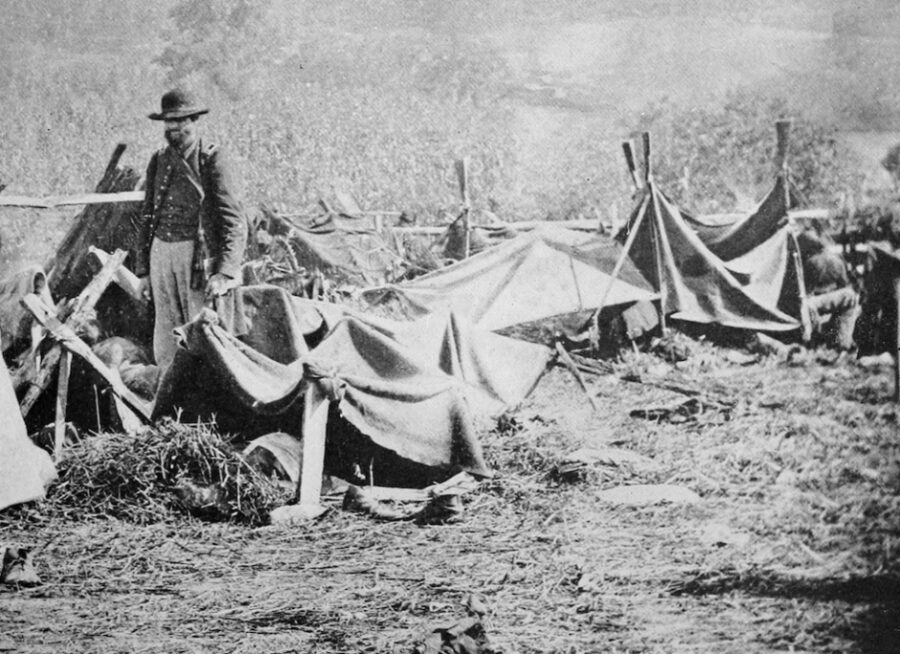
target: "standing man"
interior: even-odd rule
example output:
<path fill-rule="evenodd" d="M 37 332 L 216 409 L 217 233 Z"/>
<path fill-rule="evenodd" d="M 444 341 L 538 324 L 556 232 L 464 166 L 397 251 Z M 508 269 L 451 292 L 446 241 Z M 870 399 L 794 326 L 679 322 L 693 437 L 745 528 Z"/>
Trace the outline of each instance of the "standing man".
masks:
<path fill-rule="evenodd" d="M 208 113 L 189 92 L 177 89 L 162 95 L 161 112 L 148 114 L 151 120 L 163 121 L 167 147 L 154 153 L 147 167 L 141 229 L 139 233 L 135 272 L 142 280 L 143 292 L 154 300 L 155 316 L 153 347 L 156 362 L 164 371 L 175 357 L 176 345 L 173 329 L 190 321 L 205 306 L 213 305 L 240 283 L 240 269 L 247 241 L 247 224 L 242 206 L 235 195 L 235 180 L 225 158 L 217 146 L 201 141 L 198 132 L 198 117 Z"/>

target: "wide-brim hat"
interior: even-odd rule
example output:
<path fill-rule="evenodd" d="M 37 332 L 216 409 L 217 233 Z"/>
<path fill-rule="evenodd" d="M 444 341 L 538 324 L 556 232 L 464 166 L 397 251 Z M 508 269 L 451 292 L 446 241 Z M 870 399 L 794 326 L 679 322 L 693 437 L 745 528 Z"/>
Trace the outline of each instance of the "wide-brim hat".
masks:
<path fill-rule="evenodd" d="M 147 116 L 153 120 L 158 120 L 162 121 L 180 119 L 206 114 L 209 110 L 199 104 L 193 94 L 187 90 L 179 89 L 175 89 L 163 94 L 161 101 L 161 111 L 157 113 L 151 113 Z"/>

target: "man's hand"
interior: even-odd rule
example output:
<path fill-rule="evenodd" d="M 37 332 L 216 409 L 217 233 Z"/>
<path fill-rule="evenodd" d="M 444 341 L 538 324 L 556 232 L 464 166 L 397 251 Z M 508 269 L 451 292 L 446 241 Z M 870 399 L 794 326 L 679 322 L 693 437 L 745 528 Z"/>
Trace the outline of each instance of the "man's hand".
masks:
<path fill-rule="evenodd" d="M 215 273 L 208 280 L 206 288 L 206 298 L 211 299 L 224 295 L 229 291 L 238 286 L 240 284 L 234 279 L 221 273 Z"/>
<path fill-rule="evenodd" d="M 148 276 L 143 276 L 138 278 L 139 283 L 137 289 L 138 296 L 148 302 L 152 300 L 152 296 L 151 287 Z"/>

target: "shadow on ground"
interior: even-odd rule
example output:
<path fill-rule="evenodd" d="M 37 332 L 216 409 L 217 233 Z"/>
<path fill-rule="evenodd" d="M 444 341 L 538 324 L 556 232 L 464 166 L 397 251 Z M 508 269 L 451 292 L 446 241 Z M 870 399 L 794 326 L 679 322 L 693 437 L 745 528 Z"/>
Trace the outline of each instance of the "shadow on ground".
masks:
<path fill-rule="evenodd" d="M 836 603 L 847 608 L 845 620 L 827 627 L 830 634 L 856 643 L 861 654 L 896 654 L 900 649 L 900 574 L 882 574 L 863 577 L 806 579 L 764 570 L 739 571 L 732 569 L 706 572 L 673 584 L 669 591 L 674 595 L 708 596 L 738 593 L 763 597 L 790 599 L 801 599 L 814 602 Z"/>

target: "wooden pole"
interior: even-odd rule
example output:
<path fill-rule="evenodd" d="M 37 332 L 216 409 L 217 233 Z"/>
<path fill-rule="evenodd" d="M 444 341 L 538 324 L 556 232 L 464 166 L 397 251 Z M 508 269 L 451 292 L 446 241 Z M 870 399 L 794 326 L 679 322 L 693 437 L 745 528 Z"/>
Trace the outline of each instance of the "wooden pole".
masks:
<path fill-rule="evenodd" d="M 587 397 L 594 411 L 598 410 L 597 404 L 589 389 L 585 379 L 581 374 L 576 365 L 568 353 L 564 348 L 561 343 L 556 342 L 555 347 L 558 357 L 569 370 L 575 378 L 577 382 Z"/>
<path fill-rule="evenodd" d="M 63 446 L 65 440 L 66 424 L 66 416 L 69 380 L 71 368 L 72 356 L 71 352 L 65 351 L 59 363 L 57 396 L 56 397 L 56 409 L 54 431 L 54 452 L 53 456 L 54 462 L 58 463 L 60 459 Z"/>
<path fill-rule="evenodd" d="M 788 168 L 788 157 L 789 139 L 792 122 L 790 119 L 781 119 L 776 121 L 776 150 L 775 163 L 779 174 L 786 173 Z M 786 189 L 786 193 L 789 193 L 789 189 Z"/>
<path fill-rule="evenodd" d="M 301 468 L 301 476 L 299 486 L 299 505 L 314 507 L 320 504 L 324 465 L 326 430 L 329 402 L 316 383 L 312 382 L 308 386 L 304 398 L 304 410 L 302 431 L 303 449 Z"/>
<path fill-rule="evenodd" d="M 642 132 L 642 139 L 643 161 L 643 177 L 644 183 L 649 182 L 651 175 L 650 152 L 650 132 Z"/>
<path fill-rule="evenodd" d="M 784 214 L 790 218 L 791 206 L 789 163 L 789 156 L 790 134 L 792 123 L 791 119 L 781 119 L 776 121 L 776 145 L 775 164 L 777 172 L 783 186 Z M 798 280 L 798 290 L 800 297 L 801 340 L 807 344 L 812 338 L 812 324 L 801 255 L 798 242 L 795 238 L 792 244 L 792 260 Z"/>
<path fill-rule="evenodd" d="M 464 157 L 463 159 L 457 160 L 455 165 L 463 204 L 463 224 L 465 232 L 464 254 L 464 258 L 468 258 L 470 254 L 471 244 L 470 211 L 470 203 L 468 189 L 468 157 Z"/>
<path fill-rule="evenodd" d="M 139 293 L 140 280 L 129 270 L 123 266 L 116 267 L 113 281 L 131 297 L 140 303 L 146 305 L 148 301 Z M 90 245 L 89 251 L 99 262 L 102 266 L 108 261 L 111 255 L 103 250 Z"/>
<path fill-rule="evenodd" d="M 114 392 L 138 415 L 148 424 L 150 420 L 150 407 L 127 388 L 122 381 L 118 374 L 110 370 L 102 360 L 92 351 L 90 347 L 75 334 L 71 327 L 61 322 L 49 313 L 48 309 L 37 295 L 29 294 L 23 298 L 22 303 L 65 349 L 80 356 L 106 381 Z"/>
<path fill-rule="evenodd" d="M 637 172 L 633 148 L 633 143 L 629 140 L 622 142 L 623 152 L 626 160 L 626 164 L 632 181 L 635 192 L 639 191 L 642 187 L 642 181 Z"/>
<path fill-rule="evenodd" d="M 70 313 L 65 319 L 65 327 L 71 331 L 77 330 L 80 326 L 108 286 L 127 255 L 126 250 L 117 250 L 104 264 L 102 268 L 88 284 L 75 300 Z M 43 359 L 20 403 L 20 410 L 23 416 L 27 416 L 34 404 L 49 384 L 62 355 L 61 345 L 55 342 Z M 51 313 L 38 296 L 32 296 L 28 305 L 23 299 L 23 303 L 32 312 L 42 325 L 46 326 L 46 319 Z M 40 311 L 40 318 L 35 312 Z"/>
<path fill-rule="evenodd" d="M 659 204 L 655 191 L 648 179 L 648 186 L 651 195 L 654 215 L 654 219 L 651 223 L 651 232 L 655 258 L 655 262 L 657 277 L 657 287 L 659 290 L 659 317 L 661 332 L 664 337 L 667 330 L 665 315 L 665 308 L 667 295 L 664 283 L 662 250 L 659 223 L 660 219 Z"/>
<path fill-rule="evenodd" d="M 651 236 L 653 245 L 657 279 L 656 279 L 659 296 L 659 317 L 661 333 L 664 337 L 667 330 L 665 317 L 666 297 L 666 289 L 664 285 L 663 264 L 660 230 L 660 208 L 656 192 L 652 182 L 651 151 L 650 132 L 643 132 L 642 136 L 644 176 L 644 183 L 651 197 L 654 219 L 651 223 Z"/>

